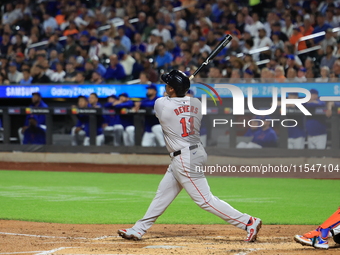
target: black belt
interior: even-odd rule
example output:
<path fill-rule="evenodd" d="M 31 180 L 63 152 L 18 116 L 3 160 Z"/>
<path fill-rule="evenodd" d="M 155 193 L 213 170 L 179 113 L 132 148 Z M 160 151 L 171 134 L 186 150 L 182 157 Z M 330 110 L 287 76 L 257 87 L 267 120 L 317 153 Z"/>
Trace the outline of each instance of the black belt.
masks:
<path fill-rule="evenodd" d="M 181 154 L 181 150 L 180 150 L 173 152 L 173 157 L 177 156 Z M 193 145 L 189 147 L 189 150 L 192 150 L 197 148 L 200 146 L 197 144 L 195 145 Z"/>

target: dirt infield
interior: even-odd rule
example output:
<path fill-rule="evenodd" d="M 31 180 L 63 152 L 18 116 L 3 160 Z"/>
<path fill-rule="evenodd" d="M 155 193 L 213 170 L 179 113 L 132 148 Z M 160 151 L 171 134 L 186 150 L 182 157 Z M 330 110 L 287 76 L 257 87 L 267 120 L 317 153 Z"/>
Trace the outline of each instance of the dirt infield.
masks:
<path fill-rule="evenodd" d="M 340 247 L 336 248 L 332 247 L 326 251 L 303 246 L 293 241 L 293 236 L 298 233 L 302 233 L 314 228 L 316 226 L 292 226 L 264 225 L 255 243 L 244 243 L 245 232 L 229 225 L 164 225 L 158 224 L 154 225 L 141 241 L 131 241 L 120 238 L 116 233 L 117 229 L 130 226 L 125 225 L 79 225 L 40 223 L 0 220 L 0 254 L 99 254 L 220 254 L 235 254 L 239 255 L 272 254 L 340 254 Z M 331 246 L 335 245 L 332 240 Z"/>
<path fill-rule="evenodd" d="M 123 239 L 116 234 L 118 229 L 130 227 L 132 225 L 79 225 L 29 222 L 0 220 L 0 255 L 9 254 L 37 254 L 41 255 L 52 254 L 155 254 L 231 254 L 239 255 L 280 254 L 340 254 L 340 246 L 331 241 L 329 250 L 318 250 L 311 247 L 302 246 L 293 241 L 293 235 L 302 234 L 315 228 L 317 226 L 279 225 L 265 225 L 265 221 L 256 243 L 244 243 L 246 232 L 229 225 L 169 225 L 155 224 L 144 237 L 141 241 L 136 242 Z M 167 166 L 142 166 L 71 164 L 31 163 L 18 163 L 0 162 L 0 169 L 27 170 L 70 171 L 118 173 L 131 173 L 164 174 Z"/>

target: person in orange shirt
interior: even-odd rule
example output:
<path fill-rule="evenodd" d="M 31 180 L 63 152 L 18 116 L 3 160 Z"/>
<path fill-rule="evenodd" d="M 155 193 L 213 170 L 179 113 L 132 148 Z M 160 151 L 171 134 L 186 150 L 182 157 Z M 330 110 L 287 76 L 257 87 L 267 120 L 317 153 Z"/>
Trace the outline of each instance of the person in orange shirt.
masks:
<path fill-rule="evenodd" d="M 59 26 L 63 23 L 65 22 L 65 13 L 64 9 L 61 9 L 58 13 L 55 18 L 57 23 Z"/>
<path fill-rule="evenodd" d="M 304 21 L 304 25 L 300 27 L 300 30 L 303 36 L 306 36 L 311 35 L 314 30 L 314 28 L 312 26 L 311 20 L 309 18 L 305 18 Z M 311 47 L 314 43 L 314 41 L 312 40 L 308 40 L 304 42 L 309 46 L 307 47 Z"/>
<path fill-rule="evenodd" d="M 303 50 L 307 48 L 305 41 L 303 41 L 299 42 L 300 38 L 303 37 L 302 32 L 301 34 L 300 28 L 296 26 L 296 27 L 293 28 L 293 32 L 292 35 L 289 40 L 290 43 L 295 46 L 298 42 L 298 51 L 299 51 Z"/>
<path fill-rule="evenodd" d="M 311 20 L 309 18 L 305 18 L 304 21 L 304 25 L 300 27 L 301 32 L 303 36 L 311 35 L 314 29 L 312 26 Z"/>
<path fill-rule="evenodd" d="M 76 25 L 74 21 L 71 21 L 70 20 L 68 29 L 65 30 L 63 34 L 65 36 L 77 34 L 80 32 L 77 29 Z"/>

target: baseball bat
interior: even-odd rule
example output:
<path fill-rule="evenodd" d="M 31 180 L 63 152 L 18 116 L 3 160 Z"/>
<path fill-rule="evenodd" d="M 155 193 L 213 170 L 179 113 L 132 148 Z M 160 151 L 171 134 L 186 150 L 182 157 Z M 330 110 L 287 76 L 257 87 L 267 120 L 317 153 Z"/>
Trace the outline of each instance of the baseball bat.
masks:
<path fill-rule="evenodd" d="M 189 78 L 191 81 L 203 67 L 207 66 L 212 59 L 228 44 L 232 40 L 232 36 L 231 35 L 227 35 L 217 46 L 209 55 L 206 59 L 198 68 Z"/>

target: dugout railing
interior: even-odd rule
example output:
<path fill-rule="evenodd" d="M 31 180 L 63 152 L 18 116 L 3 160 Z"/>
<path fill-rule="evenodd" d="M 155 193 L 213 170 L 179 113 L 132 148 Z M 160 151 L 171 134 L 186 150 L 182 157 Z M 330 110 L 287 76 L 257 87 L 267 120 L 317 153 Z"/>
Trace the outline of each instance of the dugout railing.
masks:
<path fill-rule="evenodd" d="M 16 115 L 41 114 L 46 115 L 46 145 L 47 151 L 63 151 L 62 146 L 56 146 L 59 148 L 53 148 L 53 115 L 71 115 L 75 116 L 78 114 L 89 115 L 90 125 L 90 144 L 92 148 L 80 148 L 86 146 L 75 146 L 76 148 L 69 150 L 75 152 L 81 151 L 88 152 L 108 152 L 114 148 L 114 151 L 130 153 L 140 153 L 148 151 L 151 153 L 166 153 L 165 148 L 148 148 L 130 149 L 123 146 L 119 147 L 107 146 L 95 146 L 97 121 L 97 116 L 104 115 L 120 114 L 129 115 L 134 115 L 135 135 L 135 141 L 136 147 L 140 147 L 144 128 L 143 125 L 145 115 L 154 114 L 153 109 L 142 109 L 135 111 L 126 109 L 122 112 L 103 108 L 82 108 L 60 107 L 39 108 L 19 107 L 4 107 L 0 109 L 0 115 L 2 115 L 3 125 L 3 142 L 0 146 L 1 151 L 21 150 L 21 148 L 31 148 L 33 151 L 40 146 L 36 146 L 32 145 L 28 147 L 24 145 L 15 144 L 11 143 L 11 127 L 12 117 Z M 308 151 L 307 155 L 313 155 L 312 151 L 318 151 L 318 156 L 329 155 L 340 156 L 340 107 L 333 107 L 332 114 L 328 119 L 329 128 L 328 133 L 329 137 L 328 150 L 290 150 L 292 156 L 299 156 L 307 153 L 301 151 Z M 236 121 L 236 116 L 232 114 L 232 108 L 208 108 L 208 115 L 205 116 L 204 122 L 207 127 L 207 136 L 209 141 L 214 131 L 212 128 L 212 119 L 217 118 L 225 118 Z M 280 150 L 287 151 L 288 129 L 282 125 L 278 125 L 277 129 L 278 133 L 278 147 L 264 150 L 277 150 L 276 154 L 281 155 Z M 237 151 L 243 151 L 243 149 L 236 149 L 236 139 L 239 126 L 237 125 L 228 126 L 229 138 L 229 148 L 224 151 L 231 153 Z M 325 115 L 326 108 L 316 108 L 311 112 L 313 116 Z M 302 115 L 301 110 L 287 109 L 287 114 L 291 117 L 295 115 Z M 280 108 L 273 115 L 272 119 L 276 118 L 282 120 L 287 116 L 280 116 Z M 214 154 L 221 154 L 216 146 L 208 143 L 210 150 L 216 151 Z M 245 109 L 245 115 L 252 115 L 249 111 Z M 252 154 L 258 155 L 256 148 Z"/>

